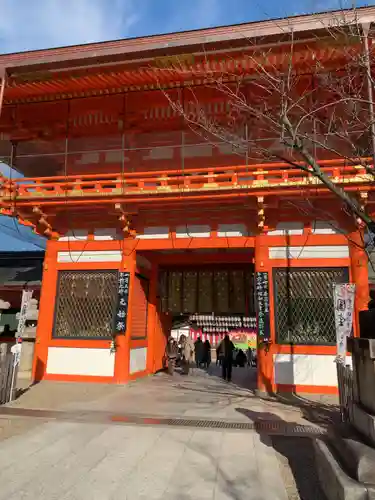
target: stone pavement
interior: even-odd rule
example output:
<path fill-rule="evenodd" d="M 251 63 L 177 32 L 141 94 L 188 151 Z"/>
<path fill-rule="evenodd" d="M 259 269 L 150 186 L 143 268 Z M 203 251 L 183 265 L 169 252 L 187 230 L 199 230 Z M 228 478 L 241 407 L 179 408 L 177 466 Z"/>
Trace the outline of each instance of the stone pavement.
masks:
<path fill-rule="evenodd" d="M 144 499 L 189 500 L 252 500 L 323 499 L 314 475 L 309 479 L 309 469 L 314 467 L 309 457 L 309 438 L 292 438 L 242 430 L 163 426 L 150 424 L 146 426 L 101 421 L 79 422 L 0 415 L 0 423 L 5 420 L 9 429 L 17 422 L 17 435 L 7 434 L 0 447 L 0 499 L 19 500 L 86 500 L 140 500 Z M 285 405 L 276 400 L 264 401 L 255 397 L 251 389 L 254 381 L 254 372 L 243 368 L 236 371 L 233 384 L 227 384 L 219 379 L 215 367 L 209 375 L 198 369 L 189 377 L 159 375 L 124 386 L 55 383 L 40 383 L 29 390 L 11 405 L 12 411 L 43 408 L 58 410 L 63 414 L 118 415 L 158 416 L 201 419 L 208 422 L 214 419 L 229 423 L 257 421 L 292 422 L 318 426 L 310 414 L 295 405 Z M 303 465 L 297 476 L 291 467 L 296 464 Z M 322 407 L 312 402 L 312 408 Z M 302 455 L 295 454 L 301 448 Z"/>
<path fill-rule="evenodd" d="M 207 499 L 224 500 L 287 499 L 285 487 L 278 469 L 278 464 L 270 443 L 264 442 L 257 433 L 236 433 L 167 428 L 76 424 L 72 423 L 52 422 L 41 426 L 29 434 L 10 439 L 3 443 L 0 452 L 1 480 L 0 498 L 10 500 L 58 499 L 63 500 L 123 500 L 152 499 L 199 500 Z"/>
<path fill-rule="evenodd" d="M 326 418 L 328 422 L 336 411 L 337 398 L 332 396 L 317 400 L 301 396 L 290 399 L 279 397 L 268 400 L 263 400 L 255 396 L 254 389 L 256 385 L 256 371 L 252 369 L 234 368 L 232 383 L 228 384 L 221 380 L 219 367 L 213 366 L 208 374 L 202 370 L 193 369 L 191 375 L 185 377 L 177 374 L 173 377 L 161 374 L 121 386 L 101 384 L 89 384 L 53 382 L 43 382 L 34 386 L 11 405 L 12 407 L 98 411 L 103 411 L 120 414 L 130 414 L 152 416 L 209 418 L 248 422 L 255 419 L 278 420 L 303 424 L 322 424 Z"/>

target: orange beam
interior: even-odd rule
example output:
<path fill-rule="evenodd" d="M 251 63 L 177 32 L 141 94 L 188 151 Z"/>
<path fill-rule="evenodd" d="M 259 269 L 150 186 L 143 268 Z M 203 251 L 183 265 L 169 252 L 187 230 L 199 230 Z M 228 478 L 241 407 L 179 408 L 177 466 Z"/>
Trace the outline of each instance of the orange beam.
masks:
<path fill-rule="evenodd" d="M 291 193 L 296 190 L 317 193 L 329 192 L 322 184 L 313 184 L 313 177 L 298 169 L 280 169 L 278 164 L 261 164 L 257 169 L 244 165 L 229 167 L 223 167 L 192 169 L 186 171 L 154 172 L 150 171 L 137 173 L 116 174 L 38 178 L 33 180 L 24 178 L 11 182 L 4 183 L 2 203 L 6 207 L 16 202 L 20 206 L 37 203 L 46 206 L 66 204 L 83 205 L 87 203 L 94 204 L 121 202 L 120 196 L 128 203 L 147 203 L 164 199 L 170 201 L 181 201 L 182 196 L 191 201 L 195 199 L 223 199 L 235 195 L 236 197 L 268 194 L 281 195 L 286 192 Z M 362 185 L 370 184 L 364 168 L 344 165 L 346 163 L 327 160 L 322 170 L 329 174 L 338 185 L 344 185 L 347 189 L 366 190 Z M 367 189 L 373 189 L 373 185 L 369 185 Z M 223 191 L 232 191 L 224 194 Z M 191 195 L 195 191 L 197 195 Z"/>
<path fill-rule="evenodd" d="M 175 175 L 201 173 L 205 171 L 216 173 L 221 173 L 224 171 L 238 171 L 238 172 L 258 169 L 262 170 L 273 169 L 287 169 L 289 173 L 299 173 L 301 170 L 291 168 L 289 164 L 285 162 L 264 162 L 246 165 L 230 165 L 214 167 L 198 168 L 182 168 L 167 170 L 128 172 L 125 174 L 127 178 L 148 177 L 155 177 L 162 176 L 166 174 L 170 176 Z M 74 181 L 88 181 L 118 179 L 122 177 L 122 172 L 107 174 L 80 174 L 65 176 L 34 177 L 30 178 L 25 177 L 21 178 L 15 178 L 11 181 L 16 184 L 21 182 L 26 185 L 29 180 L 32 188 L 35 184 L 39 181 L 47 183 L 51 181 L 52 183 Z M 325 159 L 319 160 L 319 164 L 325 166 L 341 166 L 351 169 L 355 167 L 348 165 L 348 161 L 354 165 L 360 164 L 357 158 L 345 159 L 339 158 L 337 159 Z M 365 157 L 359 160 L 366 163 L 371 163 L 373 158 Z M 305 162 L 296 161 L 295 164 L 303 166 Z"/>
<path fill-rule="evenodd" d="M 230 193 L 218 194 L 207 194 L 189 195 L 185 192 L 175 196 L 167 196 L 163 193 L 154 196 L 121 198 L 117 196 L 116 198 L 109 197 L 105 198 L 77 199 L 72 200 L 66 199 L 62 199 L 54 201 L 39 199 L 31 199 L 27 201 L 17 200 L 17 207 L 23 207 L 37 204 L 45 206 L 61 206 L 61 208 L 69 206 L 99 205 L 120 203 L 133 204 L 139 206 L 143 204 L 147 205 L 161 201 L 175 202 L 179 203 L 192 201 L 233 200 L 259 196 L 305 196 L 314 197 L 320 195 L 325 195 L 331 192 L 325 187 L 317 188 L 315 184 L 310 186 L 299 187 L 295 188 L 277 189 L 270 190 L 268 185 L 263 189 L 253 189 L 241 190 L 241 192 L 236 191 L 232 188 Z M 375 186 L 354 185 L 354 186 L 345 187 L 345 190 L 350 192 L 371 191 L 375 190 Z"/>

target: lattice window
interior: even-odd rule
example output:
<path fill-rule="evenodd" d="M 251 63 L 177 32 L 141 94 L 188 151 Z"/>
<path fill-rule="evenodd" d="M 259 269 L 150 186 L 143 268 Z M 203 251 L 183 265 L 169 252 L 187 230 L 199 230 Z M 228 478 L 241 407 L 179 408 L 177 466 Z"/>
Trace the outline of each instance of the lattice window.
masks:
<path fill-rule="evenodd" d="M 251 267 L 241 268 L 226 268 L 222 266 L 201 266 L 201 267 L 160 271 L 158 293 L 162 311 L 174 314 L 192 314 L 196 312 L 203 314 L 209 314 L 213 311 L 217 314 L 239 314 L 254 313 L 253 282 L 253 273 Z"/>
<path fill-rule="evenodd" d="M 279 268 L 274 270 L 275 317 L 277 342 L 281 344 L 285 343 L 304 344 L 334 344 L 336 340 L 333 299 L 333 283 L 343 283 L 348 281 L 348 270 L 344 268 L 322 268 L 318 269 L 288 268 Z"/>
<path fill-rule="evenodd" d="M 114 317 L 116 312 L 117 294 L 117 283 L 118 273 L 114 270 L 103 270 L 98 271 L 59 271 L 54 330 L 53 335 L 56 338 L 109 338 L 113 335 Z"/>

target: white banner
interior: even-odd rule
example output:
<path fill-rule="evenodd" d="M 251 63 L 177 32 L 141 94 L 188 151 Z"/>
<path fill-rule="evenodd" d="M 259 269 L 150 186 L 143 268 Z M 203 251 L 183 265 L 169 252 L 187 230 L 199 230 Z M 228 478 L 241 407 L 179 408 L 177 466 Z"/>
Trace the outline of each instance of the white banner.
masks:
<path fill-rule="evenodd" d="M 11 351 L 14 356 L 13 361 L 13 366 L 15 367 L 19 365 L 21 357 L 22 345 L 22 343 L 17 343 L 11 347 Z"/>
<path fill-rule="evenodd" d="M 22 296 L 21 309 L 19 315 L 19 320 L 17 330 L 16 337 L 22 337 L 23 334 L 25 329 L 27 313 L 31 298 L 32 298 L 33 292 L 32 290 L 23 290 Z"/>
<path fill-rule="evenodd" d="M 347 337 L 351 335 L 353 322 L 353 316 L 355 296 L 355 284 L 334 284 L 334 302 L 335 322 L 336 332 L 337 350 L 336 361 L 345 364 L 347 348 Z"/>

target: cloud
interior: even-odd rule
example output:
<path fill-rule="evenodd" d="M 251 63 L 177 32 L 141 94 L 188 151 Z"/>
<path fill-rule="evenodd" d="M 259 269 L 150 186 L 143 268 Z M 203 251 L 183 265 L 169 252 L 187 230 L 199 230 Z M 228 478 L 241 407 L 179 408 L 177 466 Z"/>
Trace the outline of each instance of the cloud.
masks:
<path fill-rule="evenodd" d="M 136 0 L 0 0 L 0 52 L 12 52 L 86 43 L 108 40 L 129 36 L 129 32 L 138 19 L 136 12 Z"/>

